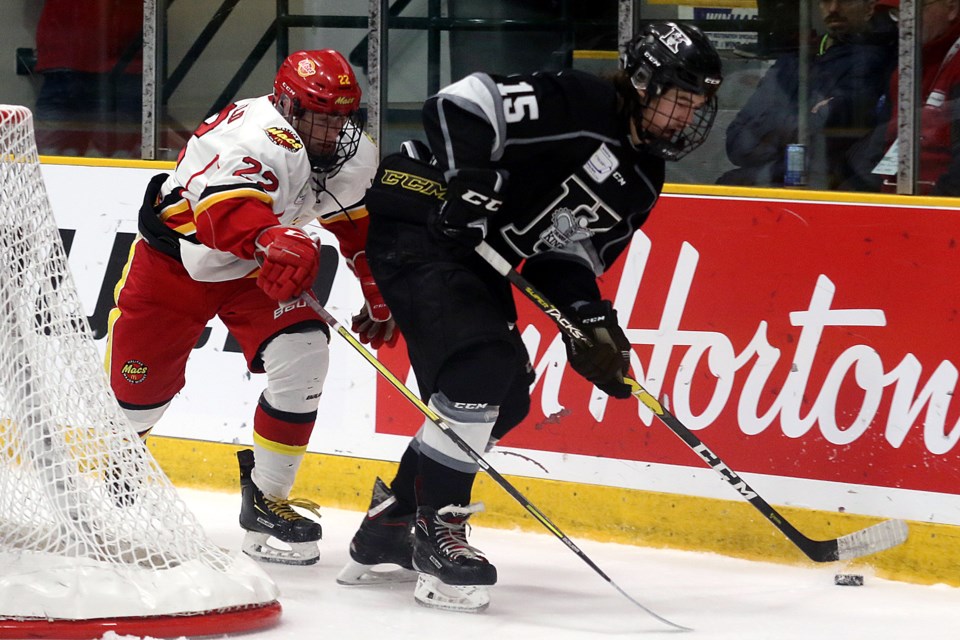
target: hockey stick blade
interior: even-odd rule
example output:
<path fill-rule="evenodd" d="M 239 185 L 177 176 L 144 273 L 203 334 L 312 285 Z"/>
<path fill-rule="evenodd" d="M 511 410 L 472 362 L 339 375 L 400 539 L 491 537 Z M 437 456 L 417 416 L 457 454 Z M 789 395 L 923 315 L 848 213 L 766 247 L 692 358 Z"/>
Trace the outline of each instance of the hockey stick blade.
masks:
<path fill-rule="evenodd" d="M 900 520 L 890 520 L 838 538 L 829 540 L 814 540 L 800 532 L 781 514 L 769 504 L 734 471 L 730 468 L 691 431 L 635 380 L 625 376 L 624 381 L 631 386 L 633 396 L 656 415 L 659 420 L 667 427 L 790 540 L 800 550 L 810 559 L 816 562 L 828 562 L 853 559 L 885 550 L 903 543 L 907 537 L 907 524 Z M 590 344 L 590 340 L 575 323 L 568 318 L 486 242 L 481 242 L 475 250 L 496 271 L 506 278 L 526 297 L 543 311 L 569 339 Z"/>
<path fill-rule="evenodd" d="M 745 499 L 761 513 L 812 561 L 821 563 L 847 560 L 872 554 L 901 544 L 907 537 L 907 525 L 901 520 L 885 521 L 839 538 L 828 540 L 814 540 L 797 530 L 786 518 L 767 502 L 734 471 L 730 468 L 692 432 L 636 381 L 630 378 L 624 379 L 632 388 L 632 394 L 709 466 L 713 469 Z"/>
<path fill-rule="evenodd" d="M 534 505 L 511 483 L 492 467 L 437 414 L 404 384 L 368 349 L 348 331 L 309 293 L 304 293 L 296 300 L 303 300 L 332 329 L 338 333 L 398 391 L 405 397 L 432 423 L 438 428 L 500 486 L 549 531 L 553 534 L 596 573 L 632 603 L 654 619 L 678 631 L 692 631 L 693 629 L 674 622 L 658 614 L 631 596 L 617 584 L 543 513 Z"/>
<path fill-rule="evenodd" d="M 908 528 L 906 522 L 902 520 L 888 520 L 844 536 L 837 539 L 838 559 L 843 561 L 857 558 L 879 552 L 899 545 L 906 541 L 908 534 Z"/>

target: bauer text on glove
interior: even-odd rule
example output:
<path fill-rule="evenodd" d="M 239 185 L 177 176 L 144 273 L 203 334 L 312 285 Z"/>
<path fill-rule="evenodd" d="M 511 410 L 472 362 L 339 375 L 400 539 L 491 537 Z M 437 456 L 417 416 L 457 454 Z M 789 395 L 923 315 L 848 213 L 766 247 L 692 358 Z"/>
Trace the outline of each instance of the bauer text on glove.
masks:
<path fill-rule="evenodd" d="M 319 251 L 315 241 L 299 228 L 279 225 L 265 229 L 257 238 L 255 257 L 262 266 L 257 281 L 258 286 L 270 297 L 279 301 L 291 300 L 310 288 L 317 274 L 319 266 Z"/>
<path fill-rule="evenodd" d="M 563 339 L 567 352 L 568 361 L 573 369 L 596 386 L 600 390 L 614 397 L 623 399 L 631 396 L 631 387 L 622 380 L 629 370 L 629 357 L 631 345 L 618 323 L 617 315 L 610 302 L 604 301 L 576 303 L 570 311 L 570 317 L 578 323 L 592 343 L 588 346 L 584 342 L 573 340 L 564 334 Z"/>

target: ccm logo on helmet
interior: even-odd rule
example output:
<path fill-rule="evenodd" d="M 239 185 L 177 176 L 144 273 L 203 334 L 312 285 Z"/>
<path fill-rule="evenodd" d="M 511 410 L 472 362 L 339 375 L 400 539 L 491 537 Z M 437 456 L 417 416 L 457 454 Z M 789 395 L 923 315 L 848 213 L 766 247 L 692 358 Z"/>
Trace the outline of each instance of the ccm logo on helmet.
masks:
<path fill-rule="evenodd" d="M 297 65 L 296 70 L 299 76 L 304 78 L 312 76 L 317 73 L 317 68 L 313 60 L 307 59 L 302 59 Z"/>
<path fill-rule="evenodd" d="M 264 131 L 268 137 L 274 144 L 291 152 L 295 152 L 304 147 L 303 144 L 299 139 L 294 132 L 289 129 L 277 127 L 270 127 Z"/>
<path fill-rule="evenodd" d="M 675 54 L 679 52 L 681 45 L 693 45 L 692 40 L 675 25 L 671 25 L 671 30 L 659 37 L 660 41 Z"/>

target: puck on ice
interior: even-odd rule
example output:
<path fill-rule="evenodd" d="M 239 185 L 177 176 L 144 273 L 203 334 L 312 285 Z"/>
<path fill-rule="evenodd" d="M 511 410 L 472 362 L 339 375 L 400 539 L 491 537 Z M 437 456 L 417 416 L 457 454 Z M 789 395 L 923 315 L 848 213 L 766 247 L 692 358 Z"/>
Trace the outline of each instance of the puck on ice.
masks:
<path fill-rule="evenodd" d="M 835 585 L 844 586 L 862 586 L 864 583 L 863 575 L 855 574 L 836 574 L 834 580 Z"/>

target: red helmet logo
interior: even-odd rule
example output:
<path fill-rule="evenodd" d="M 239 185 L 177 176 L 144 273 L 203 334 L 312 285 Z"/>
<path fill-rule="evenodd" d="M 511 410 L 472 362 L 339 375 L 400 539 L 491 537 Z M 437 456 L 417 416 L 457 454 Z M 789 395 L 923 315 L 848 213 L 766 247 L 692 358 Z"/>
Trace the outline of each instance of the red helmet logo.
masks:
<path fill-rule="evenodd" d="M 306 78 L 314 75 L 318 72 L 316 66 L 313 60 L 307 59 L 301 59 L 297 65 L 297 74 L 301 77 Z"/>
<path fill-rule="evenodd" d="M 352 68 L 343 55 L 331 49 L 312 51 L 299 51 L 292 54 L 285 60 L 278 71 L 274 85 L 274 93 L 277 104 L 282 104 L 281 100 L 288 100 L 295 111 L 309 111 L 342 115 L 350 115 L 356 112 L 360 105 L 361 93 Z"/>

